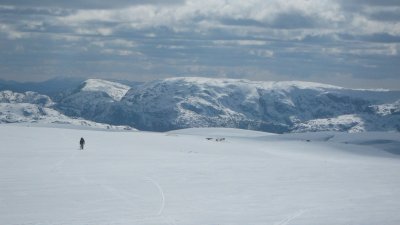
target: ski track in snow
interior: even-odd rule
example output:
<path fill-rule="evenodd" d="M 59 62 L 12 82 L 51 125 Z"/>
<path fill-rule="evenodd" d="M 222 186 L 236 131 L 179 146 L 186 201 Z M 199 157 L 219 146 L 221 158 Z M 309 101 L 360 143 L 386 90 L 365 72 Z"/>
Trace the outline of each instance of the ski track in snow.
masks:
<path fill-rule="evenodd" d="M 162 220 L 161 223 L 165 223 L 169 225 L 176 225 L 176 224 L 173 218 L 162 215 L 165 207 L 165 199 L 164 190 L 158 182 L 152 178 L 148 176 L 143 176 L 143 180 L 147 181 L 157 188 L 160 195 L 161 199 L 160 207 L 156 214 L 156 217 L 143 217 L 130 222 L 141 222 L 157 220 Z M 129 208 L 133 208 L 135 205 L 131 198 L 135 198 L 138 196 L 126 191 L 117 189 L 109 185 L 97 183 L 88 179 L 89 178 L 80 175 L 79 179 L 82 183 L 86 185 L 91 184 L 95 184 L 116 198 L 124 202 Z M 58 172 L 61 167 L 65 162 L 69 160 L 73 160 L 79 152 L 77 150 L 69 156 L 63 159 L 56 163 L 50 171 Z M 90 211 L 81 212 L 77 215 L 84 215 L 92 212 L 105 211 L 103 210 L 92 210 Z M 123 221 L 120 223 L 115 224 L 125 224 L 127 221 Z M 98 201 L 104 201 L 103 199 Z"/>
<path fill-rule="evenodd" d="M 133 220 L 135 221 L 130 220 L 129 222 L 143 222 L 148 221 L 161 220 L 161 223 L 165 223 L 169 225 L 176 225 L 175 221 L 173 218 L 162 215 L 165 207 L 165 199 L 164 190 L 158 182 L 152 178 L 148 176 L 143 176 L 143 180 L 147 181 L 156 187 L 159 192 L 161 199 L 160 207 L 155 217 L 143 217 L 139 219 Z M 101 184 L 97 184 L 99 186 L 104 190 L 109 193 L 116 198 L 123 201 L 129 208 L 134 207 L 135 205 L 131 198 L 135 198 L 139 196 L 129 192 L 115 188 L 110 185 Z M 88 180 L 86 177 L 80 177 L 81 182 L 85 184 L 96 184 L 96 183 Z M 92 212 L 90 211 L 81 213 L 82 215 Z M 125 224 L 127 221 L 124 221 L 120 224 Z M 99 210 L 102 211 L 104 210 Z"/>
<path fill-rule="evenodd" d="M 162 201 L 161 202 L 160 208 L 157 214 L 159 217 L 162 214 L 165 207 L 165 198 L 163 189 L 158 182 L 151 178 L 152 177 L 145 176 L 145 180 L 148 180 L 149 181 L 156 186 L 159 191 Z"/>
<path fill-rule="evenodd" d="M 88 220 L 85 217 L 84 221 L 80 221 L 80 218 L 84 215 L 97 212 L 102 212 L 107 213 L 108 209 L 91 210 L 87 210 L 79 213 L 75 215 L 75 219 L 71 220 L 65 220 L 60 223 L 55 224 L 47 221 L 45 225 L 62 225 L 77 221 L 82 222 L 86 225 L 95 225 L 99 223 L 103 224 L 104 222 L 108 222 L 107 225 L 124 225 L 132 223 L 136 223 L 141 222 L 141 223 L 148 222 L 156 222 L 161 225 L 161 224 L 172 225 L 176 225 L 173 218 L 162 215 L 163 211 L 165 207 L 165 199 L 163 190 L 159 183 L 150 177 L 145 176 L 142 178 L 146 181 L 153 184 L 159 190 L 162 200 L 161 205 L 159 210 L 155 216 L 136 217 L 140 215 L 138 215 L 133 219 L 126 220 L 122 219 L 115 221 L 109 222 L 102 219 L 98 219 L 92 218 Z M 95 184 L 100 187 L 104 190 L 109 193 L 116 199 L 118 199 L 125 203 L 127 207 L 125 212 L 132 216 L 130 208 L 135 208 L 135 203 L 131 198 L 139 197 L 127 191 L 126 191 L 115 188 L 113 186 L 104 184 L 97 183 L 87 179 L 86 177 L 80 177 L 79 180 L 86 185 L 91 184 Z M 98 200 L 98 202 L 107 201 L 107 198 L 102 200 Z M 41 221 L 40 225 L 44 225 Z M 34 225 L 39 225 L 39 224 L 34 223 Z"/>
<path fill-rule="evenodd" d="M 290 223 L 291 222 L 297 218 L 303 215 L 307 210 L 300 210 L 288 216 L 284 219 L 276 223 L 273 224 L 275 225 L 289 225 Z"/>
<path fill-rule="evenodd" d="M 154 185 L 158 190 L 160 194 L 161 198 L 161 202 L 159 211 L 157 212 L 157 216 L 161 216 L 162 220 L 169 225 L 176 225 L 175 220 L 172 218 L 168 216 L 162 215 L 165 208 L 165 198 L 164 191 L 161 185 L 157 181 L 152 178 L 148 176 L 146 176 L 143 178 L 147 181 L 148 181 Z"/>

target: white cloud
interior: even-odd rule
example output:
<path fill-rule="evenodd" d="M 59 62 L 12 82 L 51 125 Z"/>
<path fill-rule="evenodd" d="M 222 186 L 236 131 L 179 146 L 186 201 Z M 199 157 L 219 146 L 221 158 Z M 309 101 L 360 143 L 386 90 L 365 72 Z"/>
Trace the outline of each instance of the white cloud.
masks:
<path fill-rule="evenodd" d="M 71 15 L 66 16 L 61 20 L 67 23 L 83 23 L 93 21 L 122 22 L 130 23 L 132 27 L 138 28 L 165 26 L 176 28 L 181 28 L 186 26 L 195 27 L 197 19 L 216 22 L 227 18 L 241 20 L 239 19 L 253 20 L 262 23 L 272 23 L 276 17 L 283 13 L 290 13 L 295 11 L 318 20 L 323 20 L 332 23 L 343 22 L 345 18 L 340 10 L 339 5 L 334 2 L 325 0 L 303 0 L 283 1 L 247 0 L 249 1 L 233 0 L 219 0 L 221 1 L 209 0 L 197 1 L 193 0 L 189 0 L 184 4 L 180 4 L 167 6 L 153 5 L 139 5 L 123 9 L 101 10 L 80 10 L 76 13 Z"/>
<path fill-rule="evenodd" d="M 129 50 L 117 49 L 103 49 L 99 51 L 104 54 L 114 55 L 123 56 L 140 56 L 143 55 L 139 52 Z"/>
<path fill-rule="evenodd" d="M 78 10 L 76 13 L 68 15 L 65 16 L 60 18 L 60 22 L 61 21 L 67 24 L 78 24 L 87 22 L 92 21 L 113 21 L 112 16 L 118 11 L 114 10 Z"/>
<path fill-rule="evenodd" d="M 177 45 L 157 45 L 156 48 L 163 49 L 183 49 L 187 48 L 185 46 Z"/>
<path fill-rule="evenodd" d="M 348 53 L 356 55 L 374 55 L 393 56 L 397 56 L 398 52 L 399 46 L 398 44 L 381 44 L 377 45 L 364 48 L 356 49 L 352 49 L 348 50 Z"/>
<path fill-rule="evenodd" d="M 14 40 L 17 39 L 23 38 L 28 36 L 27 34 L 17 31 L 17 30 L 9 25 L 0 23 L 0 33 L 2 33 L 6 35 L 8 39 Z"/>
<path fill-rule="evenodd" d="M 75 35 L 76 34 L 62 34 L 54 33 L 56 34 L 51 34 L 49 37 L 50 39 L 55 40 L 70 42 L 77 42 L 85 38 L 83 38 L 83 37 Z"/>
<path fill-rule="evenodd" d="M 261 57 L 270 58 L 274 57 L 274 52 L 270 50 L 266 50 L 260 49 L 258 50 L 251 50 L 248 52 L 252 55 L 260 56 Z"/>
<path fill-rule="evenodd" d="M 248 46 L 262 46 L 267 44 L 268 43 L 267 41 L 255 40 L 216 40 L 212 42 L 214 43 L 212 44 L 221 45 L 231 45 Z"/>
<path fill-rule="evenodd" d="M 350 25 L 352 25 L 348 28 L 347 32 L 360 35 L 369 35 L 379 33 L 385 33 L 393 35 L 400 35 L 400 21 L 393 22 L 381 21 L 372 20 L 362 15 L 355 15 L 352 20 Z"/>
<path fill-rule="evenodd" d="M 392 44 L 377 43 L 373 44 L 367 44 L 369 45 L 364 44 L 356 46 L 348 47 L 337 47 L 323 48 L 322 51 L 323 53 L 331 55 L 336 55 L 336 56 L 344 54 L 348 54 L 358 56 L 397 56 L 400 48 L 400 44 Z"/>
<path fill-rule="evenodd" d="M 75 30 L 77 34 L 82 35 L 95 35 L 108 36 L 112 34 L 113 32 L 114 31 L 110 28 L 86 28 L 81 27 L 83 28 L 78 28 Z"/>

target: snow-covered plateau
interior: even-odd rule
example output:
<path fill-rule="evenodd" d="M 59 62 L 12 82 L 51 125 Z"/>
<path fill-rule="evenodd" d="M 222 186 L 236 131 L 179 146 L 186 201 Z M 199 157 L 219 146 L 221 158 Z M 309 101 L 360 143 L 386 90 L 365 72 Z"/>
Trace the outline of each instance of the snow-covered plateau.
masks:
<path fill-rule="evenodd" d="M 80 127 L 72 129 L 11 124 L 0 124 L 0 224 L 15 225 L 123 225 L 131 224 L 150 225 L 319 225 L 347 225 L 351 224 L 374 225 L 380 224 L 391 225 L 400 225 L 400 156 L 400 132 L 378 132 L 348 133 L 322 132 L 279 135 L 254 131 L 216 128 L 189 129 L 160 133 L 130 131 L 116 132 L 87 130 Z M 84 151 L 79 150 L 78 143 L 81 137 L 86 139 Z"/>

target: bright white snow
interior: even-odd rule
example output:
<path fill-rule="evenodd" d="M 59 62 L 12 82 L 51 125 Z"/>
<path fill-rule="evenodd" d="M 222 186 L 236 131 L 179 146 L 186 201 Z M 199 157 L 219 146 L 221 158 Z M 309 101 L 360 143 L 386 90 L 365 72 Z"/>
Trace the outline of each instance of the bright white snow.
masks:
<path fill-rule="evenodd" d="M 137 130 L 133 128 L 128 126 L 122 126 L 112 125 L 90 121 L 79 118 L 72 118 L 68 117 L 53 109 L 47 107 L 43 107 L 35 104 L 25 103 L 0 103 L 0 124 L 5 123 L 22 123 L 29 126 L 38 126 L 55 127 L 60 126 L 65 128 L 66 127 L 85 129 L 100 129 L 123 130 Z"/>
<path fill-rule="evenodd" d="M 277 82 L 273 81 L 267 82 L 269 81 L 254 81 L 243 79 L 221 79 L 198 77 L 175 77 L 173 78 L 169 78 L 162 80 L 167 83 L 170 82 L 182 82 L 193 83 L 201 85 L 205 85 L 218 86 L 223 87 L 231 85 L 237 85 L 247 89 L 249 86 L 253 86 L 262 87 L 266 89 L 277 89 L 288 90 L 293 88 L 306 89 L 344 89 L 341 87 L 321 83 L 298 81 L 281 81 Z"/>
<path fill-rule="evenodd" d="M 339 131 L 346 130 L 350 133 L 361 132 L 366 132 L 365 125 L 363 120 L 360 116 L 353 114 L 348 115 L 341 115 L 337 117 L 333 118 L 316 119 L 297 124 L 295 127 L 294 132 L 305 132 L 309 131 L 313 132 L 318 131 Z"/>
<path fill-rule="evenodd" d="M 165 133 L 133 132 L 114 132 L 0 125 L 0 224 L 15 225 L 125 225 L 130 224 L 153 225 L 286 225 L 346 225 L 351 224 L 374 225 L 378 224 L 393 225 L 400 224 L 400 158 L 395 154 L 400 142 L 399 133 L 364 133 L 360 134 L 328 133 L 273 135 L 226 129 L 194 129 Z M 87 144 L 84 151 L 78 151 L 78 140 L 84 136 Z M 225 141 L 206 140 L 205 137 L 223 136 L 227 137 Z"/>
<path fill-rule="evenodd" d="M 114 82 L 98 79 L 89 79 L 85 81 L 85 84 L 81 90 L 84 91 L 95 91 L 104 92 L 106 93 L 112 98 L 116 101 L 120 101 L 123 98 L 130 88 L 129 86 Z"/>

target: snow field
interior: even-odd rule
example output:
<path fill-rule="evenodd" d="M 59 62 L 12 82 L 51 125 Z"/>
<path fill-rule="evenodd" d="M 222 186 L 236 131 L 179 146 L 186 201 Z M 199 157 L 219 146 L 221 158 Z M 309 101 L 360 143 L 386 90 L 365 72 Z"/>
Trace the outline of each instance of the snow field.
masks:
<path fill-rule="evenodd" d="M 272 135 L 227 129 L 193 129 L 167 133 L 133 132 L 116 132 L 0 125 L 1 144 L 0 153 L 0 224 L 19 225 L 115 225 L 129 224 L 162 225 L 226 225 L 264 225 L 268 224 L 279 225 L 297 224 L 302 225 L 356 224 L 371 225 L 382 224 L 391 225 L 400 224 L 399 204 L 400 166 L 398 156 L 368 145 L 353 145 L 348 139 L 327 133 L 319 133 L 303 135 Z M 356 139 L 360 143 L 380 143 L 375 140 L 377 134 L 365 135 Z M 87 144 L 84 151 L 79 151 L 79 137 L 84 137 Z M 225 135 L 226 141 L 205 140 L 205 137 L 215 137 Z M 399 141 L 399 135 L 391 134 L 389 140 Z"/>

